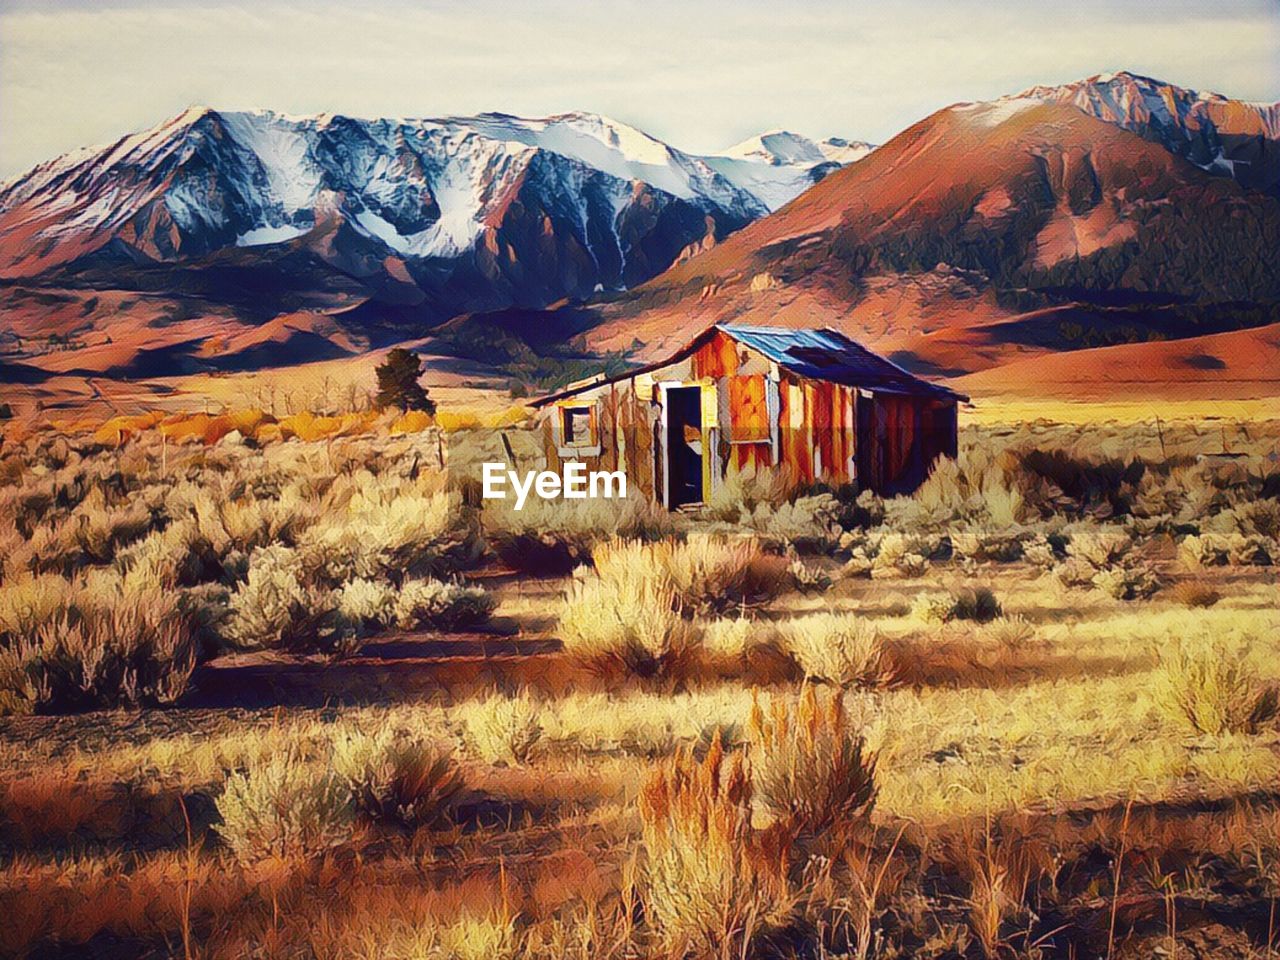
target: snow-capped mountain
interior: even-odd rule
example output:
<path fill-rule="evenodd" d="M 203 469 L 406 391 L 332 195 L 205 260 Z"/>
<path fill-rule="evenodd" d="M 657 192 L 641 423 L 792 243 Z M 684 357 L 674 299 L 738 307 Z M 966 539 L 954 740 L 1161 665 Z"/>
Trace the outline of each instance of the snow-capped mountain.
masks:
<path fill-rule="evenodd" d="M 582 112 L 531 120 L 492 112 L 469 118 L 364 120 L 330 115 L 295 118 L 267 111 L 226 112 L 199 107 L 108 146 L 78 150 L 0 186 L 0 277 L 33 277 L 51 272 L 116 273 L 131 269 L 194 267 L 209 256 L 233 263 L 246 248 L 327 267 L 406 301 L 443 298 L 441 314 L 515 304 L 530 306 L 636 284 L 660 272 L 689 247 L 724 236 L 790 199 L 837 163 L 816 149 L 795 157 L 709 158 L 687 154 L 625 124 Z"/>
<path fill-rule="evenodd" d="M 1011 99 L 1069 104 L 1095 117 L 1130 130 L 1213 173 L 1229 176 L 1246 186 L 1276 191 L 1280 184 L 1280 103 L 1255 103 L 1231 99 L 1219 94 L 1192 90 L 1125 71 L 1098 75 L 1060 86 L 1034 86 Z"/>
<path fill-rule="evenodd" d="M 778 209 L 835 169 L 862 159 L 874 149 L 872 144 L 835 138 L 818 141 L 784 130 L 772 130 L 738 143 L 719 154 L 704 158 L 712 168 L 739 187 L 762 200 L 771 211 Z"/>

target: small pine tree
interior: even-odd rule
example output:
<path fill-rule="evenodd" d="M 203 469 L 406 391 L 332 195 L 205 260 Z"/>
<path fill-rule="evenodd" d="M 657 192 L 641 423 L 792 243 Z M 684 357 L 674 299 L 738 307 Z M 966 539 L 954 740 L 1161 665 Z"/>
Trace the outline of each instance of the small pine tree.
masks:
<path fill-rule="evenodd" d="M 436 406 L 418 380 L 423 372 L 421 361 L 417 355 L 403 348 L 395 348 L 389 352 L 385 362 L 376 368 L 378 388 L 375 404 L 380 410 L 396 406 L 404 411 L 419 410 L 434 415 Z"/>

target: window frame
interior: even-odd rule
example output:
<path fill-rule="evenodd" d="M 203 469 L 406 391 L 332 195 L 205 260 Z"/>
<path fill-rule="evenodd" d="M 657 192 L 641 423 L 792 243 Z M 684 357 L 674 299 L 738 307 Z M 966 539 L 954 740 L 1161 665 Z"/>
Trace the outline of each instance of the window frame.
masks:
<path fill-rule="evenodd" d="M 596 421 L 594 404 L 564 404 L 560 409 L 562 442 L 565 447 L 590 447 L 596 445 Z M 579 437 L 579 430 L 585 430 L 585 438 Z"/>

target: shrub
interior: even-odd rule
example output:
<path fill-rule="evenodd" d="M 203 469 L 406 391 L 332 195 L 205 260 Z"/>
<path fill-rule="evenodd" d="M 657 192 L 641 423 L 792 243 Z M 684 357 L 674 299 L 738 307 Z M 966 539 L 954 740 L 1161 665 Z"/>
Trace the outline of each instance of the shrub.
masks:
<path fill-rule="evenodd" d="M 1227 563 L 1227 549 L 1225 539 L 1214 535 L 1189 535 L 1178 543 L 1178 556 L 1185 566 L 1195 569 Z"/>
<path fill-rule="evenodd" d="M 325 519 L 308 528 L 299 538 L 300 554 L 308 574 L 320 582 L 339 584 L 358 577 L 371 579 L 446 574 L 470 565 L 478 557 L 481 547 L 473 511 L 464 506 L 459 495 L 431 490 L 427 480 L 395 482 L 362 475 L 355 491 L 342 489 L 325 500 Z"/>
<path fill-rule="evenodd" d="M 23 638 L 30 638 L 40 626 L 51 621 L 71 604 L 77 592 L 72 582 L 57 574 L 43 574 L 10 581 L 0 585 L 0 646 L 10 646 Z"/>
<path fill-rule="evenodd" d="M 467 739 L 481 758 L 490 763 L 523 764 L 530 758 L 543 733 L 538 707 L 526 692 L 513 697 L 496 694 L 481 702 L 468 706 L 463 719 Z"/>
<path fill-rule="evenodd" d="M 396 823 L 406 827 L 434 826 L 449 820 L 457 803 L 467 792 L 466 780 L 451 753 L 425 741 L 387 731 L 375 736 L 350 731 L 334 740 L 333 769 L 347 784 L 357 808 L 374 820 Z"/>
<path fill-rule="evenodd" d="M 1023 554 L 1023 544 L 1017 531 L 993 531 L 979 528 L 952 533 L 950 539 L 954 551 L 959 557 L 976 561 L 989 561 L 1008 562 L 1016 560 Z"/>
<path fill-rule="evenodd" d="M 932 551 L 932 545 L 920 538 L 912 537 L 899 533 L 891 532 L 883 535 L 879 540 L 871 571 L 872 578 L 915 577 L 922 576 L 929 566 L 927 557 Z"/>
<path fill-rule="evenodd" d="M 1206 638 L 1196 646 L 1184 642 L 1162 657 L 1157 686 L 1158 703 L 1167 715 L 1199 734 L 1217 735 L 1230 732 L 1253 732 L 1276 716 L 1278 701 L 1275 687 L 1262 687 L 1255 673 L 1239 660 L 1238 654 Z"/>
<path fill-rule="evenodd" d="M 275 545 L 256 549 L 251 558 L 246 582 L 240 585 L 229 601 L 229 614 L 223 629 L 223 637 L 235 646 L 246 648 L 300 647 L 315 643 L 333 611 L 334 598 L 323 592 L 309 587 L 305 582 L 300 560 L 296 552 L 284 546 Z"/>
<path fill-rule="evenodd" d="M 297 755 L 281 754 L 272 757 L 245 772 L 231 775 L 216 803 L 222 822 L 216 829 L 240 861 L 246 863 L 271 857 L 314 856 L 348 841 L 352 836 L 354 812 L 350 790 L 340 777 L 330 771 L 315 771 Z"/>
<path fill-rule="evenodd" d="M 640 676 L 651 676 L 669 671 L 688 651 L 693 638 L 690 626 L 681 616 L 679 596 L 672 587 L 636 571 L 615 572 L 607 579 L 594 574 L 571 585 L 563 605 L 558 622 L 558 634 L 567 652 L 572 656 L 599 667 L 619 666 Z"/>
<path fill-rule="evenodd" d="M 955 620 L 964 620 L 986 623 L 1002 615 L 1002 606 L 990 588 L 985 586 L 967 586 L 946 594 L 923 594 L 918 596 L 912 606 L 912 615 L 919 619 L 932 622 L 949 622 Z"/>
<path fill-rule="evenodd" d="M 169 704 L 184 694 L 197 661 L 197 640 L 190 619 L 181 611 L 178 596 L 154 590 L 125 593 L 117 579 L 101 575 L 91 582 L 67 586 L 50 607 L 53 596 L 45 581 L 30 597 L 36 605 L 5 614 L 23 632 L 0 636 L 0 713 L 46 712 L 98 707 Z"/>
<path fill-rule="evenodd" d="M 743 509 L 737 520 L 738 524 L 749 529 L 770 544 L 824 552 L 829 551 L 838 543 L 841 532 L 839 520 L 841 513 L 840 503 L 830 493 L 820 493 L 787 501 L 762 503 L 749 510 Z"/>
<path fill-rule="evenodd" d="M 672 579 L 686 609 L 699 612 L 723 612 L 744 606 L 766 602 L 785 590 L 790 584 L 788 562 L 780 556 L 765 553 L 754 540 L 722 540 L 710 537 L 691 537 L 687 543 L 674 545 L 670 552 L 662 552 L 666 572 Z"/>
<path fill-rule="evenodd" d="M 1072 588 L 1087 587 L 1092 585 L 1094 577 L 1098 572 L 1094 566 L 1085 560 L 1072 557 L 1053 568 L 1053 576 L 1065 587 Z"/>
<path fill-rule="evenodd" d="M 496 604 L 494 598 L 481 588 L 426 579 L 414 579 L 405 582 L 394 599 L 394 621 L 400 629 L 411 629 L 425 626 L 440 629 L 452 629 L 476 625 L 487 621 Z"/>
<path fill-rule="evenodd" d="M 1035 638 L 1035 627 L 1024 617 L 1016 615 L 1011 617 L 1007 616 L 1000 616 L 990 622 L 986 628 L 986 635 L 997 644 L 1008 649 L 1016 649 L 1024 646 Z"/>
<path fill-rule="evenodd" d="M 1159 580 L 1151 568 L 1145 565 L 1130 565 L 1113 567 L 1098 571 L 1092 579 L 1093 585 L 1117 600 L 1131 600 L 1149 597 L 1159 588 Z"/>
<path fill-rule="evenodd" d="M 1196 568 L 1220 565 L 1271 565 L 1276 546 L 1264 537 L 1257 535 L 1243 535 L 1238 533 L 1222 534 L 1206 533 L 1199 536 L 1189 536 L 1179 543 L 1179 557 L 1187 567 Z"/>
<path fill-rule="evenodd" d="M 751 646 L 760 641 L 760 629 L 756 622 L 744 617 L 736 618 L 720 618 L 701 624 L 699 643 L 704 653 L 711 657 L 726 661 L 742 661 L 746 656 Z"/>
<path fill-rule="evenodd" d="M 639 798 L 643 842 L 646 914 L 666 952 L 672 956 L 748 956 L 748 945 L 757 931 L 753 926 L 776 912 L 782 881 L 776 860 L 751 825 L 751 783 L 740 753 L 727 760 L 717 735 L 702 762 L 685 753 L 655 770 L 644 785 Z"/>
<path fill-rule="evenodd" d="M 358 578 L 345 584 L 336 591 L 336 608 L 343 617 L 352 622 L 366 627 L 384 625 L 394 620 L 397 601 L 396 591 L 388 583 Z"/>
<path fill-rule="evenodd" d="M 1066 549 L 1069 556 L 1082 560 L 1099 569 L 1121 562 L 1133 546 L 1132 538 L 1126 533 L 1118 531 L 1102 530 L 1100 531 L 1079 531 L 1072 533 Z"/>
<path fill-rule="evenodd" d="M 729 474 L 712 492 L 706 506 L 706 515 L 712 519 L 731 523 L 740 521 L 744 514 L 749 515 L 760 505 L 771 506 L 788 502 L 799 490 L 799 482 L 793 471 L 785 465 L 779 468 L 748 469 Z"/>
<path fill-rule="evenodd" d="M 1185 580 L 1177 583 L 1169 591 L 1171 599 L 1175 602 L 1188 607 L 1205 608 L 1210 607 L 1217 603 L 1221 598 L 1220 592 L 1207 583 L 1197 580 Z"/>
<path fill-rule="evenodd" d="M 765 553 L 755 540 L 699 535 L 684 543 L 669 541 L 645 543 L 615 541 L 596 548 L 593 558 L 597 573 L 601 579 L 632 582 L 638 579 L 669 586 L 677 596 L 681 609 L 693 613 L 715 613 L 764 602 L 776 596 L 791 583 L 786 558 Z"/>
<path fill-rule="evenodd" d="M 1059 557 L 1052 543 L 1049 538 L 1039 534 L 1023 545 L 1023 556 L 1027 562 L 1043 571 L 1049 571 L 1057 565 Z"/>
<path fill-rule="evenodd" d="M 876 627 L 857 615 L 822 613 L 794 619 L 779 628 L 784 649 L 792 656 L 808 678 L 820 680 L 843 687 L 852 684 L 874 685 L 888 682 L 892 677 L 892 668 L 887 657 L 883 639 Z"/>
<path fill-rule="evenodd" d="M 829 588 L 832 582 L 831 577 L 821 568 L 810 567 L 797 557 L 789 563 L 788 572 L 792 581 L 798 590 L 805 593 L 819 593 Z"/>
<path fill-rule="evenodd" d="M 175 522 L 137 542 L 119 555 L 116 565 L 124 570 L 125 589 L 135 589 L 149 584 L 168 589 L 195 584 L 218 577 L 223 571 L 209 543 L 201 537 L 193 520 Z"/>
<path fill-rule="evenodd" d="M 753 784 L 764 808 L 792 842 L 818 841 L 829 855 L 838 854 L 868 822 L 876 795 L 875 775 L 876 757 L 866 749 L 865 740 L 850 730 L 841 693 L 833 692 L 822 702 L 814 686 L 806 686 L 795 706 L 777 697 L 764 709 L 757 699 L 752 708 L 749 746 Z"/>
<path fill-rule="evenodd" d="M 1280 500 L 1272 499 L 1258 499 L 1241 504 L 1237 510 L 1240 533 L 1274 539 L 1280 538 Z"/>
<path fill-rule="evenodd" d="M 952 593 L 954 601 L 950 619 L 966 620 L 986 623 L 1002 615 L 1002 606 L 991 589 L 985 586 L 964 587 Z"/>
<path fill-rule="evenodd" d="M 598 544 L 614 538 L 653 540 L 674 532 L 676 521 L 670 514 L 639 496 L 618 501 L 600 498 L 577 501 L 531 499 L 518 511 L 506 502 L 487 507 L 484 513 L 485 536 L 490 546 L 503 562 L 516 569 L 542 575 L 562 574 L 590 561 L 592 550 Z"/>

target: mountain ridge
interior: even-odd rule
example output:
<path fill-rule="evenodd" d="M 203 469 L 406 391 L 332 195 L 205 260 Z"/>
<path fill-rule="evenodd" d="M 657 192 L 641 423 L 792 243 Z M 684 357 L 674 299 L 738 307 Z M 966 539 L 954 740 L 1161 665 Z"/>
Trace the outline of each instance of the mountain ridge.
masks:
<path fill-rule="evenodd" d="M 920 372 L 959 378 L 1050 355 L 1155 339 L 1206 336 L 1280 322 L 1280 194 L 1252 161 L 1273 155 L 1280 105 L 1246 104 L 1122 71 L 978 102 L 957 102 L 916 122 L 880 147 L 834 138 L 818 142 L 777 128 L 704 157 L 685 153 L 630 126 L 591 114 L 362 121 L 330 113 L 304 118 L 198 109 L 94 151 L 78 151 L 0 188 L 0 259 L 72 255 L 70 264 L 11 278 L 0 294 L 20 342 L 53 331 L 124 357 L 111 370 L 153 376 L 108 341 L 122 310 L 145 311 L 136 333 L 170 344 L 184 369 L 237 363 L 215 347 L 225 339 L 261 365 L 274 349 L 287 364 L 292 343 L 305 344 L 309 355 L 356 350 L 434 335 L 451 355 L 495 363 L 561 349 L 650 358 L 714 321 L 834 326 Z M 84 196 L 95 183 L 94 158 L 109 168 L 107 196 Z M 282 315 L 314 318 L 277 325 L 272 336 L 247 332 Z M 99 203 L 102 231 L 80 229 L 89 203 Z M 233 328 L 219 341 L 208 340 L 220 324 Z"/>

